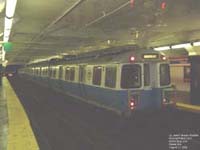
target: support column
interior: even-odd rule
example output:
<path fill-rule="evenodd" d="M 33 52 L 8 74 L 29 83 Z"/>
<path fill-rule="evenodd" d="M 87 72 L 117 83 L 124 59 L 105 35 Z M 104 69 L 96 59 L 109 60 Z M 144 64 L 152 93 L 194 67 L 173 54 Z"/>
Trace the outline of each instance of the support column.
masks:
<path fill-rule="evenodd" d="M 200 56 L 192 56 L 191 58 L 190 56 L 191 68 L 191 76 L 190 91 L 190 98 L 191 104 L 196 105 L 200 105 Z"/>
<path fill-rule="evenodd" d="M 3 72 L 3 66 L 4 65 L 0 64 L 0 86 L 2 86 L 2 82 Z"/>

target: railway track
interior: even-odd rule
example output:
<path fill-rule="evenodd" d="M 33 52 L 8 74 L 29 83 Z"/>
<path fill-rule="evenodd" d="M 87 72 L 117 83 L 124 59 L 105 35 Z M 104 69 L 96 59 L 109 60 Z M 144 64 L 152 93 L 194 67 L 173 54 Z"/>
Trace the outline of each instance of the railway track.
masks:
<path fill-rule="evenodd" d="M 69 96 L 63 95 L 52 90 L 39 85 L 31 81 L 25 80 L 17 76 L 9 79 L 28 115 L 34 132 L 39 143 L 40 149 L 49 150 L 110 150 L 144 150 L 148 149 L 161 150 L 169 149 L 168 139 L 170 134 L 190 134 L 194 133 L 200 135 L 200 119 L 199 114 L 195 114 L 178 110 L 169 110 L 152 113 L 139 113 L 130 118 L 123 118 L 110 112 L 79 101 Z M 195 138 L 192 142 L 194 144 L 190 147 L 195 150 L 199 150 L 199 138 Z M 194 148 L 198 147 L 198 149 Z"/>

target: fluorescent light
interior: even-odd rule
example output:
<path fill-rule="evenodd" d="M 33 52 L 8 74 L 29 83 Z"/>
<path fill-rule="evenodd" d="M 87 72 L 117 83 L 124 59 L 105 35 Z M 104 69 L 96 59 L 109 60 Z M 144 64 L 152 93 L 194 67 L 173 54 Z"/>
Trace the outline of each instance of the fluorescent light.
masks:
<path fill-rule="evenodd" d="M 11 29 L 12 27 L 13 19 L 9 19 L 5 17 L 5 22 L 4 27 L 5 25 L 4 30 Z"/>
<path fill-rule="evenodd" d="M 11 30 L 9 29 L 4 31 L 4 36 L 8 36 L 9 37 Z"/>
<path fill-rule="evenodd" d="M 3 31 L 1 34 L 0 32 L 0 37 L 4 35 Z"/>
<path fill-rule="evenodd" d="M 14 17 L 15 10 L 17 2 L 17 0 L 6 0 L 6 17 L 10 18 Z"/>
<path fill-rule="evenodd" d="M 193 46 L 200 46 L 200 41 L 198 42 L 193 42 Z"/>
<path fill-rule="evenodd" d="M 2 54 L 2 61 L 5 61 L 5 55 L 6 53 L 3 47 Z"/>
<path fill-rule="evenodd" d="M 8 36 L 4 36 L 3 39 L 4 42 L 8 42 L 9 38 Z"/>
<path fill-rule="evenodd" d="M 170 50 L 170 46 L 162 46 L 164 47 L 159 47 L 153 49 L 156 51 L 161 51 Z"/>
<path fill-rule="evenodd" d="M 189 56 L 197 55 L 197 53 L 193 51 L 194 52 L 189 52 Z"/>
<path fill-rule="evenodd" d="M 191 47 L 192 46 L 191 43 L 183 43 L 185 44 L 172 45 L 172 49 L 178 49 L 182 48 Z"/>
<path fill-rule="evenodd" d="M 5 7 L 5 1 L 3 0 L 4 1 L 1 0 L 0 3 L 0 12 L 2 12 Z"/>

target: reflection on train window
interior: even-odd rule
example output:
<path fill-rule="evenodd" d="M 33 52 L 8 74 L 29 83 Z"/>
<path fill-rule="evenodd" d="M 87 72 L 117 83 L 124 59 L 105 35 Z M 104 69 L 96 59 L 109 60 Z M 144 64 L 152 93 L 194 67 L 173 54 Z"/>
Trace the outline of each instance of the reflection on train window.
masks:
<path fill-rule="evenodd" d="M 49 68 L 49 77 L 53 76 L 51 75 L 52 73 L 52 68 Z"/>
<path fill-rule="evenodd" d="M 75 69 L 76 68 L 72 67 L 70 69 L 70 81 L 74 81 L 75 75 Z"/>
<path fill-rule="evenodd" d="M 63 67 L 61 65 L 59 68 L 59 79 L 62 79 L 63 71 Z"/>
<path fill-rule="evenodd" d="M 69 80 L 70 76 L 70 68 L 68 66 L 65 71 L 65 79 L 66 81 Z"/>
<path fill-rule="evenodd" d="M 163 86 L 171 84 L 170 83 L 170 69 L 168 64 L 161 64 L 160 67 L 160 85 Z"/>
<path fill-rule="evenodd" d="M 139 65 L 135 65 L 137 64 L 133 65 L 132 64 L 130 65 L 125 65 L 122 67 L 121 82 L 121 88 L 127 89 L 128 88 L 139 88 L 141 85 L 141 66 Z"/>
<path fill-rule="evenodd" d="M 79 82 L 84 82 L 85 80 L 84 81 L 85 77 L 86 71 L 84 66 L 80 66 L 79 71 Z"/>
<path fill-rule="evenodd" d="M 48 76 L 48 69 L 46 67 L 45 71 L 45 75 Z"/>
<path fill-rule="evenodd" d="M 101 77 L 102 67 L 101 66 L 97 66 L 93 68 L 93 84 L 96 85 L 100 85 L 101 83 Z"/>
<path fill-rule="evenodd" d="M 116 71 L 117 71 L 116 67 L 106 67 L 105 78 L 105 85 L 106 87 L 115 88 L 116 84 Z"/>
<path fill-rule="evenodd" d="M 150 84 L 150 68 L 149 64 L 144 64 L 144 86 L 149 86 Z"/>
<path fill-rule="evenodd" d="M 189 82 L 190 80 L 190 75 L 191 69 L 190 71 L 190 66 L 184 66 L 184 82 Z"/>
<path fill-rule="evenodd" d="M 56 70 L 57 69 L 53 68 L 52 75 L 53 78 L 56 78 Z"/>

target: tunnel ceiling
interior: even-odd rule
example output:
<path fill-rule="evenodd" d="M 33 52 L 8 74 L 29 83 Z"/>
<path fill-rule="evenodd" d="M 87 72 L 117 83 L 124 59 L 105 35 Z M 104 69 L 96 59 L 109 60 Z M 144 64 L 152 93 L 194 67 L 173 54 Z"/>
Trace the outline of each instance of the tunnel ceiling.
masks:
<path fill-rule="evenodd" d="M 135 0 L 133 5 L 129 0 L 47 0 L 18 0 L 12 32 L 10 40 L 13 44 L 13 50 L 7 53 L 6 56 L 10 63 L 25 63 L 33 60 L 61 54 L 62 53 L 67 53 L 71 54 L 89 51 L 99 49 L 110 46 L 114 46 L 130 44 L 136 44 L 142 47 L 150 47 L 195 40 L 200 39 L 200 0 Z M 165 9 L 161 9 L 161 4 L 163 1 L 167 4 Z M 1 14 L 2 19 L 5 16 Z"/>

